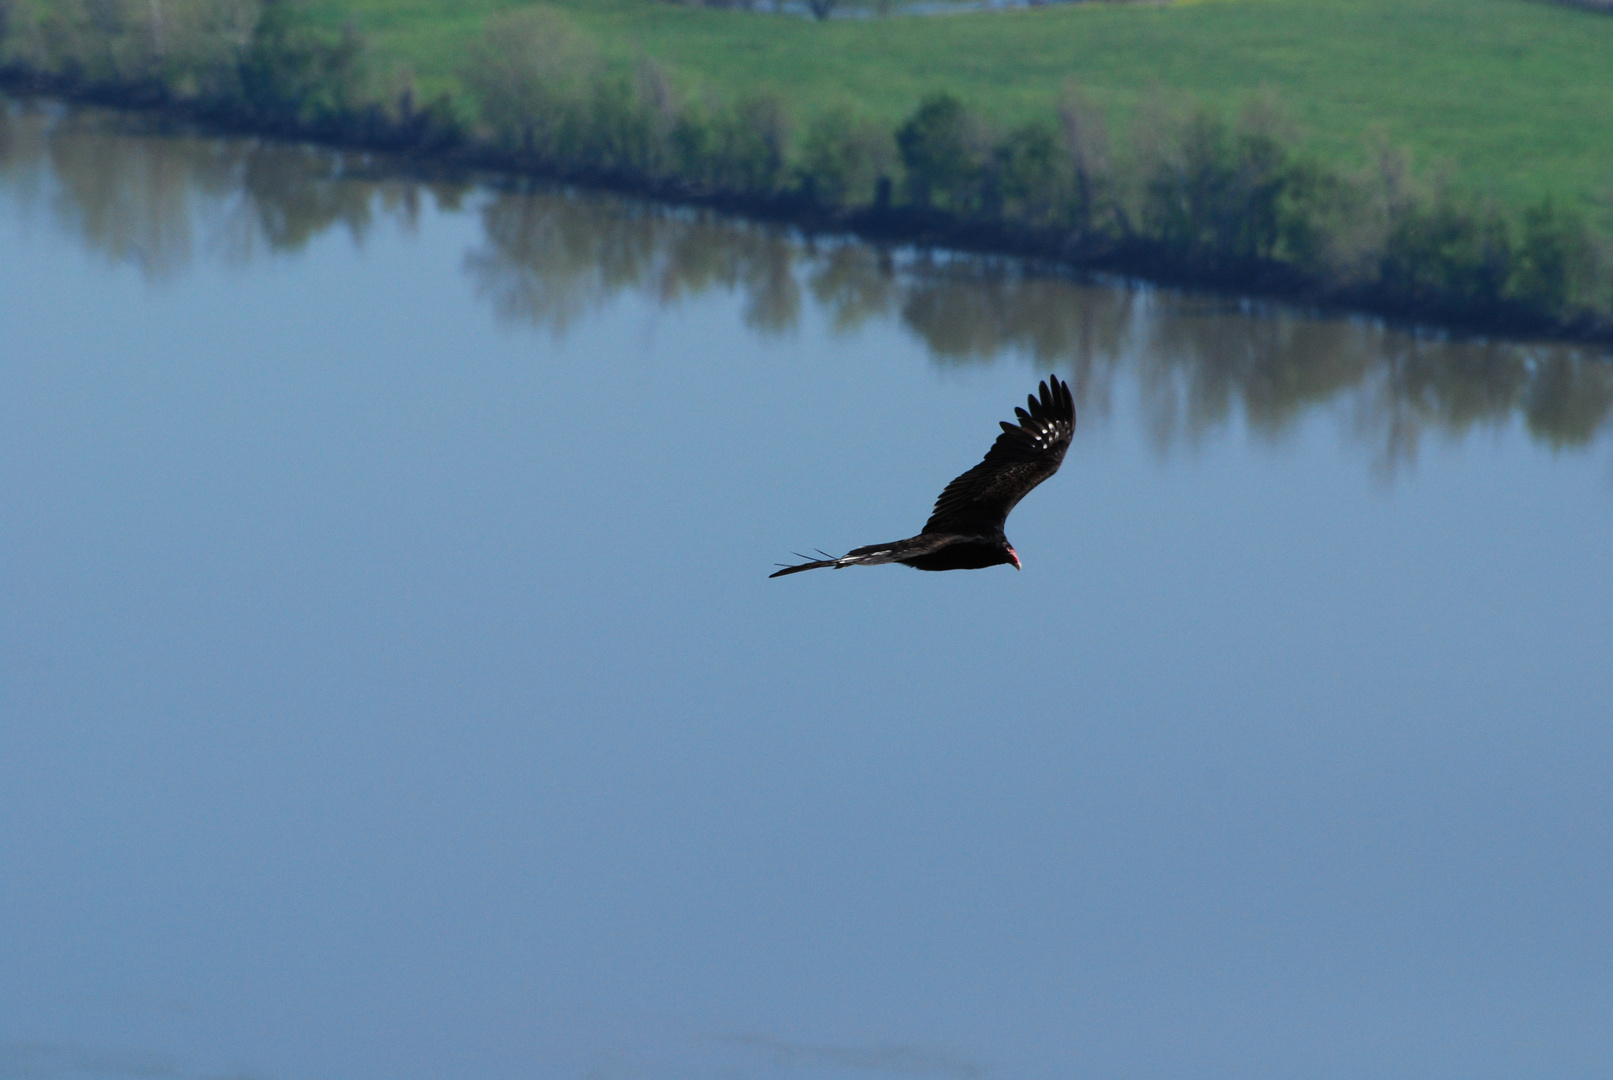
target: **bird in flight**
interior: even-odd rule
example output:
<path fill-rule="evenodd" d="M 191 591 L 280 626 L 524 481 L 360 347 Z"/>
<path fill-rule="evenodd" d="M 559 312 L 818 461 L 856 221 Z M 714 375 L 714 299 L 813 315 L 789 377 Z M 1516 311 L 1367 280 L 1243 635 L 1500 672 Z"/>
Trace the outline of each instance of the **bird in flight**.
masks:
<path fill-rule="evenodd" d="M 1008 514 L 1026 494 L 1057 471 L 1072 440 L 1077 417 L 1069 386 L 1053 376 L 1039 385 L 1039 396 L 1028 396 L 1028 409 L 1015 408 L 1018 423 L 1001 422 L 1002 432 L 981 462 L 949 483 L 937 500 L 931 517 L 918 535 L 907 539 L 857 548 L 838 558 L 830 557 L 783 567 L 770 578 L 823 567 L 839 568 L 897 562 L 919 569 L 935 571 L 982 568 L 1007 563 L 1020 568 L 1019 558 L 1003 533 Z"/>

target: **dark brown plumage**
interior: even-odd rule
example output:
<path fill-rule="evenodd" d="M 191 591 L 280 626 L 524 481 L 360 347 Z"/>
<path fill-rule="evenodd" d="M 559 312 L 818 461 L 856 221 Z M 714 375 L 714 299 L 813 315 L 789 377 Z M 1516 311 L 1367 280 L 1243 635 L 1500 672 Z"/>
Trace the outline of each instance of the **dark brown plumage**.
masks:
<path fill-rule="evenodd" d="M 919 535 L 903 540 L 857 548 L 840 557 L 830 557 L 785 567 L 770 576 L 776 577 L 811 569 L 897 562 L 923 570 L 973 569 L 1008 563 L 1020 568 L 1017 554 L 1003 533 L 1007 515 L 1026 494 L 1057 471 L 1070 444 L 1077 419 L 1070 388 L 1055 376 L 1039 385 L 1039 396 L 1028 397 L 1028 410 L 1015 408 L 1019 423 L 1000 422 L 1003 430 L 980 464 L 952 480 L 937 499 L 933 513 Z"/>

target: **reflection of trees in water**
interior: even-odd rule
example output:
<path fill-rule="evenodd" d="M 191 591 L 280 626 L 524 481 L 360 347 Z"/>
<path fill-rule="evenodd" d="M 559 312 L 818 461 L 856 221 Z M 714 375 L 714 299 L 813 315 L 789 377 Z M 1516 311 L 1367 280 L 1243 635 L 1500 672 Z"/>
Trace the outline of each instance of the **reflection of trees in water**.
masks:
<path fill-rule="evenodd" d="M 1414 459 L 1420 435 L 1431 430 L 1453 440 L 1480 428 L 1500 428 L 1519 413 L 1533 437 L 1555 448 L 1584 447 L 1608 427 L 1613 407 L 1613 368 L 1604 357 L 1579 349 L 1557 346 L 1525 346 L 1503 343 L 1454 343 L 1380 331 L 1381 339 L 1377 360 L 1368 368 L 1355 395 L 1355 430 L 1378 449 L 1377 468 L 1387 473 Z"/>
<path fill-rule="evenodd" d="M 1606 427 L 1613 408 L 1613 366 L 1586 349 L 1459 341 L 1414 334 L 1361 318 L 1313 318 L 1284 308 L 1252 312 L 1236 301 L 1093 284 L 1027 271 L 1014 261 L 911 255 L 902 259 L 863 244 L 796 241 L 775 230 L 706 215 L 583 195 L 540 193 L 495 197 L 484 210 L 485 241 L 467 260 L 468 268 L 501 315 L 562 331 L 578 317 L 630 289 L 669 304 L 716 287 L 743 291 L 748 324 L 767 331 L 785 330 L 799 318 L 802 281 L 833 330 L 850 331 L 873 319 L 898 319 L 943 364 L 982 362 L 1013 354 L 1065 370 L 1086 416 L 1105 415 L 1113 405 L 1115 380 L 1123 370 L 1135 379 L 1148 428 L 1160 448 L 1194 442 L 1239 418 L 1267 439 L 1280 439 L 1308 412 L 1323 408 L 1341 412 L 1355 435 L 1374 448 L 1377 468 L 1388 474 L 1414 460 L 1421 437 L 1428 429 L 1459 437 L 1474 427 L 1503 425 L 1520 412 L 1533 435 L 1558 447 L 1584 444 Z"/>
<path fill-rule="evenodd" d="M 1107 416 L 1112 403 L 1113 378 L 1128 355 L 1128 344 L 1145 309 L 1144 294 L 1130 289 L 1084 285 L 1064 278 L 1023 273 L 1017 267 L 988 260 L 922 258 L 904 271 L 894 304 L 905 326 L 922 340 L 937 362 L 953 364 L 985 361 L 1007 353 L 1028 357 L 1040 368 L 1063 367 L 1083 416 Z"/>
<path fill-rule="evenodd" d="M 1539 360 L 1524 403 L 1528 426 L 1535 435 L 1557 447 L 1587 444 L 1606 422 L 1613 405 L 1613 377 L 1606 362 L 1581 356 L 1558 354 Z"/>
<path fill-rule="evenodd" d="M 375 185 L 347 179 L 341 157 L 306 146 L 275 146 L 273 152 L 248 153 L 241 164 L 240 188 L 256 228 L 246 235 L 260 237 L 272 251 L 296 251 L 334 225 L 342 224 L 355 240 L 362 240 L 372 224 Z"/>
<path fill-rule="evenodd" d="M 23 199 L 48 189 L 53 217 L 88 248 L 115 263 L 137 266 L 150 279 L 165 279 L 185 270 L 200 248 L 243 261 L 263 252 L 296 251 L 333 226 L 341 225 L 360 241 L 381 213 L 407 224 L 417 216 L 420 184 L 362 179 L 366 158 L 305 146 L 232 139 L 201 138 L 157 128 L 117 113 L 0 102 L 0 179 Z M 437 190 L 439 202 L 457 197 L 454 189 Z"/>
<path fill-rule="evenodd" d="M 896 304 L 896 286 L 889 253 L 857 243 L 842 243 L 820 247 L 809 247 L 808 285 L 815 301 L 828 317 L 829 324 L 836 333 L 853 332 L 871 319 L 884 317 Z"/>
<path fill-rule="evenodd" d="M 213 148 L 195 141 L 87 136 L 80 114 L 53 110 L 12 108 L 0 111 L 0 167 L 7 173 L 30 173 L 37 179 L 49 178 L 50 204 L 56 221 L 78 235 L 86 247 L 118 262 L 139 265 L 148 276 L 165 278 L 187 265 L 194 245 L 191 191 L 215 192 L 223 181 Z"/>
<path fill-rule="evenodd" d="M 47 164 L 43 145 L 46 127 L 45 119 L 38 110 L 24 110 L 0 99 L 0 185 L 25 213 L 35 207 L 47 182 Z"/>
<path fill-rule="evenodd" d="M 581 316 L 628 290 L 643 292 L 665 305 L 717 288 L 743 291 L 745 323 L 762 332 L 781 332 L 795 326 L 801 312 L 801 290 L 795 274 L 796 247 L 772 230 L 717 220 L 708 214 L 675 212 L 641 203 L 569 193 L 503 196 L 492 199 L 483 210 L 485 242 L 466 256 L 466 268 L 501 318 L 526 321 L 562 332 Z"/>
<path fill-rule="evenodd" d="M 799 240 L 780 230 L 697 212 L 573 192 L 489 195 L 482 209 L 483 239 L 466 257 L 466 270 L 500 317 L 563 332 L 579 318 L 631 290 L 668 305 L 716 289 L 739 293 L 746 324 L 759 332 L 782 333 L 799 323 L 807 293 L 832 329 L 848 333 L 872 320 L 898 320 L 942 364 L 988 362 L 1010 354 L 1065 370 L 1088 422 L 1112 409 L 1119 373 L 1132 376 L 1151 436 L 1161 448 L 1194 441 L 1241 418 L 1255 432 L 1276 440 L 1316 409 L 1334 410 L 1387 474 L 1413 460 L 1425 431 L 1455 437 L 1520 418 L 1534 437 L 1557 448 L 1585 445 L 1613 425 L 1613 364 L 1588 350 L 1565 346 L 1470 342 L 1412 334 L 1365 319 L 1311 318 L 1280 309 L 1252 314 L 1235 302 L 1148 289 L 1105 287 L 1028 270 L 1009 260 L 902 255 L 856 243 Z M 90 250 L 158 278 L 180 272 L 201 248 L 240 261 L 264 252 L 295 251 L 336 225 L 360 242 L 379 218 L 413 226 L 424 190 L 442 206 L 455 207 L 466 188 L 371 177 L 368 159 L 310 147 L 137 131 L 118 114 L 0 103 L 0 183 L 14 200 L 47 209 Z"/>

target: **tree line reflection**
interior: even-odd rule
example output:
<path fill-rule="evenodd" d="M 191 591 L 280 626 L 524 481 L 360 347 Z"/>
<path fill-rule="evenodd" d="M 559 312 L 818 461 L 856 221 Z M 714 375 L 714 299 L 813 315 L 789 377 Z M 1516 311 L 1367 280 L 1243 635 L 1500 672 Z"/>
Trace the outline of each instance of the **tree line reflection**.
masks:
<path fill-rule="evenodd" d="M 1314 410 L 1331 410 L 1386 474 L 1412 461 L 1426 432 L 1453 437 L 1522 420 L 1532 436 L 1554 447 L 1586 446 L 1613 428 L 1613 363 L 1596 350 L 1571 346 L 1452 340 L 1355 318 L 1321 317 L 1218 298 L 1078 281 L 1005 260 L 888 251 L 860 243 L 803 239 L 784 230 L 696 211 L 572 191 L 492 192 L 462 181 L 434 183 L 398 177 L 365 155 L 245 139 L 207 138 L 151 127 L 111 113 L 0 102 L 0 186 L 33 218 L 47 217 L 89 250 L 159 281 L 180 273 L 199 255 L 238 262 L 299 249 L 334 228 L 361 242 L 381 221 L 412 229 L 428 198 L 440 209 L 479 208 L 483 236 L 465 257 L 464 269 L 499 318 L 563 334 L 573 323 L 630 291 L 667 305 L 717 289 L 739 295 L 745 324 L 761 333 L 786 333 L 809 317 L 847 334 L 872 321 L 896 321 L 925 345 L 936 364 L 968 364 L 1014 356 L 1065 372 L 1089 421 L 1110 413 L 1123 378 L 1135 384 L 1148 429 L 1161 449 L 1190 444 L 1236 421 L 1275 441 Z"/>

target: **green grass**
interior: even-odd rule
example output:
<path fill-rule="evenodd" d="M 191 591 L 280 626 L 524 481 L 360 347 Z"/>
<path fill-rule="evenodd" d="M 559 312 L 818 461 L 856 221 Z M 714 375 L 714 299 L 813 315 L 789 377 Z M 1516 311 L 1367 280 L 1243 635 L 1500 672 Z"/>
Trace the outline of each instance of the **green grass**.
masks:
<path fill-rule="evenodd" d="M 1336 161 L 1358 160 L 1368 140 L 1381 137 L 1410 150 L 1423 169 L 1448 169 L 1460 183 L 1512 202 L 1534 202 L 1547 193 L 1569 202 L 1603 198 L 1613 192 L 1613 17 L 1535 0 L 1216 0 L 1171 4 L 1081 4 L 997 12 L 815 23 L 803 19 L 669 4 L 658 0 L 552 0 L 609 55 L 627 59 L 642 53 L 662 63 L 683 87 L 703 86 L 725 96 L 766 89 L 782 94 L 800 120 L 835 102 L 851 102 L 872 116 L 894 121 L 910 112 L 925 93 L 945 88 L 1002 124 L 1050 116 L 1062 84 L 1071 79 L 1121 127 L 1137 102 L 1155 90 L 1232 110 L 1257 93 L 1270 93 L 1316 151 Z M 368 35 L 381 68 L 408 66 L 425 94 L 454 89 L 465 50 L 489 14 L 524 5 L 516 0 L 314 0 L 322 19 L 352 20 Z"/>

